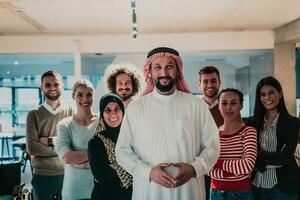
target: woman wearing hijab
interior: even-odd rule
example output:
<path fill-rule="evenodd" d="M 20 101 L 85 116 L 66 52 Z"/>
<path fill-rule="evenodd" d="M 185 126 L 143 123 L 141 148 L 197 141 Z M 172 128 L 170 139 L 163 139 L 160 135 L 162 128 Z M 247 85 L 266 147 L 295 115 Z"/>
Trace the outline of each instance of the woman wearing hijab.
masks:
<path fill-rule="evenodd" d="M 132 177 L 117 163 L 115 155 L 115 145 L 117 141 L 124 112 L 124 106 L 121 98 L 114 94 L 106 94 L 101 98 L 99 108 L 100 106 L 100 119 L 93 138 L 89 141 L 88 148 L 88 153 L 89 161 L 94 178 L 94 187 L 91 198 L 95 200 L 130 200 L 132 192 Z"/>
<path fill-rule="evenodd" d="M 256 96 L 254 114 L 252 122 L 258 133 L 258 154 L 254 172 L 253 189 L 255 199 L 261 199 L 268 200 L 272 199 L 289 200 L 297 200 L 300 187 L 300 170 L 297 165 L 294 157 L 294 153 L 298 142 L 299 132 L 299 119 L 290 115 L 287 110 L 284 99 L 282 88 L 278 80 L 272 77 L 266 77 L 260 80 L 256 88 Z"/>

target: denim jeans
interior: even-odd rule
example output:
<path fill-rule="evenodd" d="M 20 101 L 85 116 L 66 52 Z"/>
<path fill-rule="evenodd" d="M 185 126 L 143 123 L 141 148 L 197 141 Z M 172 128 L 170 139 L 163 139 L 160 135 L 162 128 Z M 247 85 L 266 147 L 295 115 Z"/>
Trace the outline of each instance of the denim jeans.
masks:
<path fill-rule="evenodd" d="M 253 187 L 253 192 L 255 199 L 256 200 L 298 200 L 298 196 L 297 192 L 290 193 L 286 193 L 279 191 L 279 189 L 277 185 L 275 185 L 275 186 L 269 189 L 263 188 L 258 188 L 254 186 Z"/>
<path fill-rule="evenodd" d="M 222 190 L 211 189 L 210 194 L 210 200 L 254 200 L 254 197 L 251 189 L 237 192 L 230 191 L 226 191 Z"/>

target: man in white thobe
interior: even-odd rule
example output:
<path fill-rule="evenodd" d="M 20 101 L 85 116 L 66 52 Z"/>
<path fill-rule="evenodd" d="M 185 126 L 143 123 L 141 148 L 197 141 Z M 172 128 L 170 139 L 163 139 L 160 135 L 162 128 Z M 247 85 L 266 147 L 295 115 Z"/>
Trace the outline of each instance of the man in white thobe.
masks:
<path fill-rule="evenodd" d="M 132 102 L 127 109 L 123 121 L 116 147 L 116 154 L 118 163 L 133 176 L 133 200 L 205 200 L 204 180 L 203 175 L 211 169 L 214 165 L 219 156 L 220 146 L 218 130 L 206 103 L 202 100 L 189 94 L 189 90 L 183 78 L 182 62 L 177 51 L 173 49 L 164 47 L 159 47 L 149 52 L 147 58 L 144 68 L 147 85 L 142 97 Z"/>

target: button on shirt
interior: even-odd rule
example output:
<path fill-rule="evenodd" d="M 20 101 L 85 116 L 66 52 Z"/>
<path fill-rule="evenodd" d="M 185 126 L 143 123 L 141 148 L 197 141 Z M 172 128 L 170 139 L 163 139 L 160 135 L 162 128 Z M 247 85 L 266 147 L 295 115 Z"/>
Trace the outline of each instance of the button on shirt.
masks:
<path fill-rule="evenodd" d="M 272 122 L 271 127 L 266 127 L 266 121 L 264 118 L 264 125 L 263 130 L 262 130 L 260 135 L 259 142 L 261 150 L 268 152 L 276 152 L 277 142 L 276 132 L 277 124 L 279 116 L 279 112 Z M 256 187 L 267 188 L 271 188 L 277 184 L 278 182 L 277 183 L 276 169 L 274 168 L 269 168 L 262 172 L 257 172 L 254 179 L 253 183 Z"/>

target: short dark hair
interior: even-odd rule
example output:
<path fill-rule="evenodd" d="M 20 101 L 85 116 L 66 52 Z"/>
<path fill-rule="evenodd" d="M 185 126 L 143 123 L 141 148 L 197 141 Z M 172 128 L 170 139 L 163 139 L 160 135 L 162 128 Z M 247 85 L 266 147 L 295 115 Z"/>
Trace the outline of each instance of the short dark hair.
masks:
<path fill-rule="evenodd" d="M 43 79 L 46 77 L 56 77 L 61 81 L 62 81 L 62 77 L 61 76 L 57 71 L 50 70 L 42 74 L 41 79 L 41 83 L 43 83 Z"/>
<path fill-rule="evenodd" d="M 200 79 L 201 79 L 201 75 L 203 74 L 207 74 L 216 73 L 219 80 L 220 80 L 220 75 L 219 71 L 216 67 L 212 66 L 206 66 L 202 68 L 199 72 Z"/>
<path fill-rule="evenodd" d="M 108 91 L 108 92 L 112 93 L 117 94 L 116 89 L 116 78 L 121 74 L 126 74 L 130 77 L 132 84 L 133 91 L 132 95 L 134 96 L 135 95 L 139 92 L 141 85 L 140 81 L 141 77 L 135 66 L 128 64 L 116 64 L 108 66 L 108 67 L 112 69 L 108 69 L 105 74 L 106 82 L 106 87 Z"/>
<path fill-rule="evenodd" d="M 244 99 L 243 97 L 243 93 L 238 90 L 234 88 L 229 88 L 221 90 L 219 94 L 218 95 L 218 100 L 219 100 L 222 93 L 228 92 L 232 92 L 238 95 L 239 97 L 240 102 L 243 103 Z"/>
<path fill-rule="evenodd" d="M 262 87 L 267 85 L 270 86 L 274 87 L 278 92 L 282 92 L 282 88 L 281 85 L 278 80 L 273 77 L 269 76 L 262 79 L 258 82 L 256 89 L 256 93 L 254 111 L 254 125 L 256 129 L 258 132 L 262 130 L 264 122 L 264 117 L 266 110 L 264 106 L 262 104 L 260 98 L 260 91 Z M 289 114 L 286 107 L 283 94 L 279 101 L 279 103 L 277 107 L 279 113 L 282 114 Z"/>

